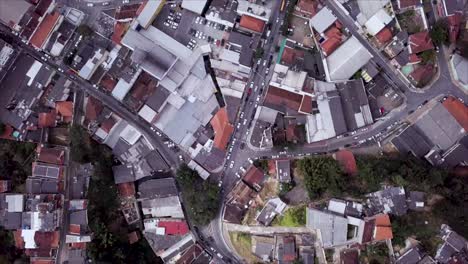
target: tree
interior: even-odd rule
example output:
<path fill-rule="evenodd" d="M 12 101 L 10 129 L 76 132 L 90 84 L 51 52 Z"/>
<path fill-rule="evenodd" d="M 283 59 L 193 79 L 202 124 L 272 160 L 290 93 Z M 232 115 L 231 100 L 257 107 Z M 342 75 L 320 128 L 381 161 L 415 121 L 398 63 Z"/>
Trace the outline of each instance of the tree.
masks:
<path fill-rule="evenodd" d="M 255 57 L 256 59 L 260 59 L 262 58 L 264 53 L 264 49 L 260 47 L 258 47 L 255 52 L 254 58 Z"/>
<path fill-rule="evenodd" d="M 215 218 L 220 206 L 219 201 L 219 189 L 217 185 L 208 181 L 203 181 L 197 172 L 189 168 L 186 164 L 182 164 L 179 168 L 176 174 L 178 183 L 180 184 L 182 191 L 182 197 L 186 204 L 187 211 L 190 217 L 196 225 L 207 225 L 211 220 Z"/>
<path fill-rule="evenodd" d="M 299 160 L 297 164 L 299 172 L 303 175 L 306 189 L 311 199 L 320 198 L 328 191 L 334 195 L 340 195 L 345 188 L 345 184 L 343 172 L 337 162 L 330 157 L 320 156 L 322 157 L 306 158 Z"/>
<path fill-rule="evenodd" d="M 437 21 L 430 31 L 430 36 L 435 45 L 438 46 L 441 44 L 443 44 L 447 43 L 448 39 L 448 28 L 446 20 L 442 19 L 438 21 Z"/>
<path fill-rule="evenodd" d="M 6 126 L 6 125 L 2 123 L 0 123 L 0 134 L 1 136 L 4 132 L 5 134 Z"/>
<path fill-rule="evenodd" d="M 76 29 L 79 34 L 85 37 L 91 36 L 93 32 L 93 31 L 89 26 L 85 24 L 81 24 L 81 25 L 76 28 L 78 29 Z"/>
<path fill-rule="evenodd" d="M 421 63 L 424 65 L 429 64 L 433 64 L 435 60 L 436 56 L 436 54 L 434 50 L 429 50 L 422 52 L 420 55 L 421 59 L 422 59 Z"/>

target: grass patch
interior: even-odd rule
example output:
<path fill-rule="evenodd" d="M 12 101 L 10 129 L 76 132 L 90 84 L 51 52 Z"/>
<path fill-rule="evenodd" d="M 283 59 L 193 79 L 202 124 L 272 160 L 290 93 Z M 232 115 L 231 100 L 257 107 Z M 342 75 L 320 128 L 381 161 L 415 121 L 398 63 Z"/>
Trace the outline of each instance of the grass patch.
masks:
<path fill-rule="evenodd" d="M 305 226 L 306 222 L 306 206 L 304 205 L 300 205 L 295 207 L 291 207 L 287 209 L 283 216 L 280 216 L 276 217 L 272 224 L 274 226 L 295 227 L 300 227 Z"/>
<path fill-rule="evenodd" d="M 231 242 L 238 254 L 247 260 L 248 263 L 254 263 L 258 260 L 257 259 L 252 253 L 251 248 L 252 250 L 252 244 L 251 235 L 246 233 L 236 232 L 230 232 L 229 234 Z"/>

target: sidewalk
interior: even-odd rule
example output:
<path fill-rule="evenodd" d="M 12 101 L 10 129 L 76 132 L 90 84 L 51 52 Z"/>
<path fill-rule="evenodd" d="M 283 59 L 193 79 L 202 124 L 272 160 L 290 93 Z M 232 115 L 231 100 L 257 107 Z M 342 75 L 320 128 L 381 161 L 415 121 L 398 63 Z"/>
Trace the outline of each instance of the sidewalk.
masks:
<path fill-rule="evenodd" d="M 223 224 L 229 232 L 240 232 L 252 234 L 257 235 L 264 235 L 283 234 L 293 233 L 297 234 L 304 233 L 309 233 L 316 234 L 316 232 L 306 227 L 276 227 L 254 226 L 250 226 L 228 223 Z"/>

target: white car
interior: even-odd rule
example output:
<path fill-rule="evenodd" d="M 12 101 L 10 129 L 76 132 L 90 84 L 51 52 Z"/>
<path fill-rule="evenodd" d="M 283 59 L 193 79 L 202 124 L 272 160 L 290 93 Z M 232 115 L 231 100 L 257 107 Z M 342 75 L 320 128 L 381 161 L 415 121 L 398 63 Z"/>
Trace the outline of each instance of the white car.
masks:
<path fill-rule="evenodd" d="M 232 169 L 234 165 L 234 161 L 230 161 L 232 162 L 230 163 L 229 168 L 231 168 Z"/>
<path fill-rule="evenodd" d="M 123 0 L 122 3 L 125 4 L 129 3 L 129 0 Z"/>
<path fill-rule="evenodd" d="M 241 118 L 243 118 L 244 114 L 244 112 L 241 112 L 240 117 Z"/>
<path fill-rule="evenodd" d="M 155 131 L 156 131 L 154 127 L 149 128 L 154 132 Z"/>
<path fill-rule="evenodd" d="M 183 161 L 183 156 L 181 155 L 177 156 L 179 157 L 179 160 Z"/>
<path fill-rule="evenodd" d="M 89 7 L 93 7 L 95 5 L 92 3 L 88 3 L 87 6 Z"/>
<path fill-rule="evenodd" d="M 265 86 L 265 82 L 263 80 L 261 86 L 264 87 Z"/>
<path fill-rule="evenodd" d="M 260 97 L 259 95 L 256 99 L 256 102 L 259 102 L 260 98 Z"/>
<path fill-rule="evenodd" d="M 265 74 L 267 75 L 269 72 L 269 68 L 266 68 Z"/>
<path fill-rule="evenodd" d="M 156 131 L 156 134 L 161 137 L 163 135 L 158 131 Z"/>
<path fill-rule="evenodd" d="M 251 164 L 253 164 L 254 163 L 252 159 L 250 158 L 248 158 L 248 162 Z"/>
<path fill-rule="evenodd" d="M 222 185 L 222 180 L 220 180 L 218 184 L 218 187 L 221 187 Z"/>
<path fill-rule="evenodd" d="M 239 167 L 239 170 L 244 173 L 246 172 L 245 168 L 243 167 Z"/>
<path fill-rule="evenodd" d="M 231 156 L 229 153 L 226 158 L 226 160 L 228 160 L 232 157 Z"/>
<path fill-rule="evenodd" d="M 239 129 L 241 125 L 239 122 L 237 125 L 237 129 Z"/>
<path fill-rule="evenodd" d="M 267 64 L 267 60 L 264 60 L 263 66 L 265 67 Z"/>
<path fill-rule="evenodd" d="M 236 172 L 236 174 L 235 172 L 236 177 L 240 178 L 240 174 Z"/>
<path fill-rule="evenodd" d="M 170 27 L 169 23 L 165 22 L 162 24 L 167 27 Z"/>
<path fill-rule="evenodd" d="M 247 123 L 247 119 L 244 119 L 243 125 L 246 125 Z"/>

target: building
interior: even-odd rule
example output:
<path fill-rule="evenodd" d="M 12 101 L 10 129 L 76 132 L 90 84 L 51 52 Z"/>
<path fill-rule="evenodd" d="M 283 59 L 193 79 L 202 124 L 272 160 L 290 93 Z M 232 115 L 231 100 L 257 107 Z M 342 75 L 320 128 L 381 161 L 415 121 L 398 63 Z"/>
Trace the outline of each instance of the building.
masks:
<path fill-rule="evenodd" d="M 296 242 L 294 236 L 280 236 L 276 238 L 276 251 L 277 255 L 278 263 L 281 264 L 291 263 L 295 261 L 297 257 L 296 244 Z"/>
<path fill-rule="evenodd" d="M 287 183 L 291 182 L 291 175 L 290 160 L 286 159 L 284 160 L 276 160 L 276 167 L 277 179 L 282 183 Z"/>
<path fill-rule="evenodd" d="M 333 25 L 337 19 L 337 18 L 328 7 L 323 7 L 319 12 L 310 19 L 309 24 L 311 28 L 311 31 L 315 30 L 316 32 L 320 34 L 326 31 L 329 27 Z"/>
<path fill-rule="evenodd" d="M 31 45 L 37 49 L 43 49 L 51 35 L 54 30 L 59 26 L 63 19 L 63 17 L 57 10 L 45 15 L 45 16 L 37 28 L 29 41 Z"/>
<path fill-rule="evenodd" d="M 408 40 L 409 46 L 408 44 L 409 53 L 412 54 L 420 53 L 421 52 L 434 49 L 434 47 L 428 31 L 423 31 L 410 35 L 409 36 Z"/>
<path fill-rule="evenodd" d="M 23 17 L 33 6 L 30 2 L 23 0 L 2 0 L 0 11 L 0 22 L 6 25 L 15 30 L 19 31 L 20 29 L 19 24 Z"/>
<path fill-rule="evenodd" d="M 321 240 L 325 248 L 330 247 L 346 244 L 347 240 L 348 220 L 342 216 L 336 215 L 330 212 L 326 212 L 322 211 L 312 208 L 307 208 L 306 222 L 306 226 L 312 229 L 317 230 L 318 236 Z"/>
<path fill-rule="evenodd" d="M 328 70 L 326 73 L 327 81 L 335 81 L 348 80 L 357 71 L 362 67 L 367 64 L 372 57 L 371 53 L 359 42 L 360 41 L 353 36 L 347 40 L 329 56 L 327 58 Z"/>
<path fill-rule="evenodd" d="M 263 171 L 252 164 L 246 172 L 242 179 L 245 183 L 255 190 L 260 191 L 263 185 L 264 176 L 265 176 Z"/>
<path fill-rule="evenodd" d="M 367 194 L 368 199 L 367 202 L 368 206 L 368 210 L 367 215 L 373 215 L 379 213 L 383 213 L 387 214 L 389 213 L 394 215 L 401 216 L 406 214 L 408 209 L 406 201 L 406 195 L 404 187 L 395 187 L 387 186 L 382 190 L 375 192 Z"/>
<path fill-rule="evenodd" d="M 157 198 L 149 199 L 141 201 L 141 204 L 143 215 L 147 216 L 151 216 L 153 218 L 169 217 L 174 218 L 184 218 L 184 214 L 182 210 L 181 204 L 178 196 L 170 196 L 162 198 Z"/>
<path fill-rule="evenodd" d="M 275 198 L 268 200 L 268 201 L 260 212 L 256 219 L 257 222 L 265 226 L 269 226 L 274 219 L 278 214 L 282 214 L 286 207 L 286 204 L 279 198 Z"/>
<path fill-rule="evenodd" d="M 199 15 L 201 15 L 207 3 L 207 0 L 183 0 L 182 3 L 181 7 L 184 9 L 186 9 L 195 13 Z"/>
<path fill-rule="evenodd" d="M 240 20 L 239 25 L 242 29 L 245 29 L 251 32 L 258 33 L 262 33 L 264 29 L 266 23 L 264 21 L 252 16 L 248 15 L 242 15 Z"/>
<path fill-rule="evenodd" d="M 275 252 L 275 238 L 273 237 L 257 236 L 253 236 L 251 237 L 252 243 L 252 253 L 263 261 L 268 262 L 272 262 L 276 255 Z"/>

